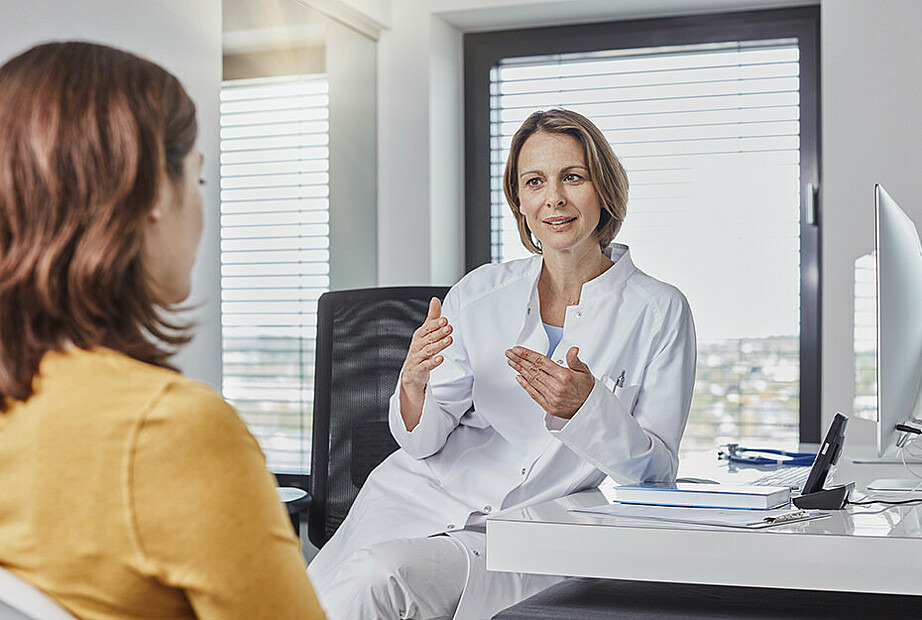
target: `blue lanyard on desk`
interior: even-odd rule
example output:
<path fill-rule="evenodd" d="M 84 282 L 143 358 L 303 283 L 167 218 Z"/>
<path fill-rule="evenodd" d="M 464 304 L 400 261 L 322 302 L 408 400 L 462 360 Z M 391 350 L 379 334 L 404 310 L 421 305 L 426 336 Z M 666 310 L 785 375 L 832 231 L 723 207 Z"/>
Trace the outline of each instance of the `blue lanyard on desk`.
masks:
<path fill-rule="evenodd" d="M 718 459 L 724 459 L 734 463 L 753 465 L 810 466 L 814 461 L 817 454 L 808 452 L 795 452 L 766 448 L 745 448 L 733 443 L 718 448 Z M 759 455 L 777 455 L 785 458 L 775 458 Z"/>

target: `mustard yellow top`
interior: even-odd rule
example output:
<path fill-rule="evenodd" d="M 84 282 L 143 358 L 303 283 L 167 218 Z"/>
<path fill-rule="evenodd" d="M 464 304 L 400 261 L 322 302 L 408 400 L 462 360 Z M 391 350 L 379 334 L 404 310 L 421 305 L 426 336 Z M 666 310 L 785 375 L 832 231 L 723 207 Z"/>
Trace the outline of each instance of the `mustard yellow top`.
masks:
<path fill-rule="evenodd" d="M 80 619 L 136 618 L 319 619 L 324 617 L 307 576 L 300 548 L 257 443 L 233 408 L 209 387 L 168 370 L 157 368 L 104 348 L 89 352 L 77 349 L 62 353 L 48 353 L 42 361 L 33 397 L 0 414 L 0 565 L 44 590 Z"/>

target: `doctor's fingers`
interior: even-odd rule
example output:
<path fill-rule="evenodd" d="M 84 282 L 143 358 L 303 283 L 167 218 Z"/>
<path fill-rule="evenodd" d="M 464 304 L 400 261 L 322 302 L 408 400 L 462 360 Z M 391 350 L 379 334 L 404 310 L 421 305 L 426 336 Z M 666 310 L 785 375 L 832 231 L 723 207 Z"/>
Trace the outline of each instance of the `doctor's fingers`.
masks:
<path fill-rule="evenodd" d="M 441 301 L 436 297 L 432 297 L 430 300 L 427 313 L 427 319 L 434 319 L 438 318 L 441 314 Z"/>
<path fill-rule="evenodd" d="M 562 381 L 549 375 L 540 376 L 538 380 L 530 381 L 522 375 L 517 375 L 516 379 L 519 383 L 540 406 L 548 413 L 555 416 L 566 418 L 572 417 L 583 405 L 591 391 L 594 380 L 589 385 L 585 384 L 584 378 L 574 371 L 565 368 L 567 374 L 566 379 Z"/>
<path fill-rule="evenodd" d="M 568 369 L 558 367 L 558 372 L 547 372 L 543 369 L 539 369 L 526 374 L 519 375 L 533 388 L 542 394 L 547 403 L 556 408 L 570 401 L 574 392 L 577 388 L 578 384 L 573 372 Z"/>
<path fill-rule="evenodd" d="M 545 369 L 536 365 L 516 368 L 514 364 L 510 362 L 510 366 L 518 372 L 518 376 L 534 388 L 546 394 L 559 389 L 558 386 L 565 382 L 565 378 L 556 376 Z"/>
<path fill-rule="evenodd" d="M 427 347 L 431 349 L 430 355 L 436 352 L 434 346 L 445 340 L 452 333 L 453 328 L 445 317 L 439 317 L 435 319 L 428 319 L 415 331 L 411 341 L 410 347 L 410 351 L 427 349 Z"/>
<path fill-rule="evenodd" d="M 551 361 L 547 357 L 522 347 L 516 347 L 506 351 L 508 365 L 531 381 L 538 381 L 544 383 L 551 381 L 565 381 L 572 371 Z"/>
<path fill-rule="evenodd" d="M 519 384 L 534 401 L 546 411 L 550 411 L 550 406 L 543 391 L 525 379 L 522 375 L 518 374 L 515 378 Z"/>
<path fill-rule="evenodd" d="M 425 386 L 429 379 L 429 373 L 444 361 L 444 357 L 438 353 L 451 343 L 450 336 L 445 343 L 439 343 L 428 348 L 415 349 L 411 348 L 406 357 L 402 370 L 403 383 L 407 385 Z"/>
<path fill-rule="evenodd" d="M 453 340 L 451 336 L 445 336 L 445 337 L 425 345 L 420 352 L 422 356 L 426 359 L 432 358 L 452 344 Z"/>
<path fill-rule="evenodd" d="M 413 365 L 420 365 L 427 366 L 427 362 L 441 356 L 438 355 L 451 344 L 453 340 L 451 336 L 447 336 L 429 343 L 424 342 L 415 347 L 411 346 L 410 350 L 407 357 L 407 363 Z M 429 370 L 440 363 L 441 358 L 436 363 L 428 368 Z"/>

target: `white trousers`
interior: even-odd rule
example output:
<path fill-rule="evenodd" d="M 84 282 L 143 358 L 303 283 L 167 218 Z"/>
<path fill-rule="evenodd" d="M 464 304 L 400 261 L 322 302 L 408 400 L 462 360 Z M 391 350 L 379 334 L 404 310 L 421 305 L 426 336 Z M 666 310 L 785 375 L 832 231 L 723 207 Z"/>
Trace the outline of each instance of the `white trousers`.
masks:
<path fill-rule="evenodd" d="M 466 548 L 448 536 L 435 536 L 427 538 L 404 538 L 378 543 L 354 552 L 330 574 L 322 575 L 311 572 L 313 586 L 329 620 L 447 620 L 452 618 L 458 605 L 466 579 L 468 567 Z"/>

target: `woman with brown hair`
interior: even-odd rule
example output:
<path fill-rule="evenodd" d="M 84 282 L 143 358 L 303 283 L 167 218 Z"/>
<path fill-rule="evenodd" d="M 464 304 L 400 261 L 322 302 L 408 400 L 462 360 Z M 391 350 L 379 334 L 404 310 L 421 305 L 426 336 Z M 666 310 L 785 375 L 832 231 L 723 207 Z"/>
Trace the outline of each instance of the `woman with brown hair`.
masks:
<path fill-rule="evenodd" d="M 172 309 L 189 296 L 191 271 L 204 222 L 195 107 L 176 78 L 155 64 L 125 52 L 96 44 L 65 42 L 37 46 L 0 66 L 0 565 L 43 590 L 80 618 L 168 617 L 173 618 L 322 618 L 294 535 L 256 442 L 234 410 L 215 391 L 176 372 L 168 364 L 172 352 L 190 338 L 185 327 L 169 317 Z"/>

